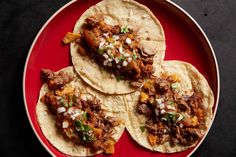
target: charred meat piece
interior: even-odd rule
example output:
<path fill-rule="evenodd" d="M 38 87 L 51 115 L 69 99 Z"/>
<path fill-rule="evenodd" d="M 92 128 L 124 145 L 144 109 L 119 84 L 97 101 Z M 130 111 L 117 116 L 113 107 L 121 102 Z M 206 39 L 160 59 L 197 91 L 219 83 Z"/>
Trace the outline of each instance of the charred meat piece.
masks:
<path fill-rule="evenodd" d="M 97 38 L 95 33 L 89 30 L 85 29 L 83 33 L 84 33 L 84 37 L 87 43 L 91 48 L 95 48 L 95 49 L 99 47 L 99 43 L 100 43 L 99 39 Z"/>
<path fill-rule="evenodd" d="M 181 137 L 179 139 L 181 144 L 184 145 L 191 145 L 195 143 L 201 136 L 201 133 L 200 135 L 199 130 L 192 128 L 185 128 L 187 129 L 182 129 L 181 132 Z"/>
<path fill-rule="evenodd" d="M 177 102 L 177 106 L 180 111 L 189 113 L 190 114 L 191 113 L 191 109 L 186 102 L 182 99 Z"/>
<path fill-rule="evenodd" d="M 142 103 L 143 104 L 138 104 L 138 111 L 143 114 L 146 115 L 151 115 L 152 111 L 150 107 L 146 104 Z"/>
<path fill-rule="evenodd" d="M 47 84 L 49 88 L 49 89 L 53 90 L 60 89 L 66 84 L 73 80 L 73 77 L 68 74 L 64 72 L 59 72 L 59 74 L 55 74 L 53 71 L 46 69 L 42 69 L 41 72 L 41 78 L 43 82 L 47 83 Z"/>

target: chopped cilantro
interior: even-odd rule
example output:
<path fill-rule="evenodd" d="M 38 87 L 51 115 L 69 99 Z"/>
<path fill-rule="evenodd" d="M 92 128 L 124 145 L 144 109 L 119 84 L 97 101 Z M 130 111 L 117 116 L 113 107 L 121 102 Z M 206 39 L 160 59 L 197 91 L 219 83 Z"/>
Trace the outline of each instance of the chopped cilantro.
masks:
<path fill-rule="evenodd" d="M 117 76 L 116 78 L 118 82 L 122 80 L 124 80 L 124 76 Z"/>
<path fill-rule="evenodd" d="M 73 102 L 71 100 L 69 103 L 70 108 L 72 105 L 73 107 Z"/>
<path fill-rule="evenodd" d="M 88 120 L 89 116 L 87 112 L 84 112 L 83 116 L 84 120 Z"/>
<path fill-rule="evenodd" d="M 126 26 L 122 27 L 121 28 L 121 33 L 125 34 L 129 32 L 129 28 Z"/>
<path fill-rule="evenodd" d="M 68 103 L 62 98 L 60 100 L 60 104 L 65 107 L 68 107 Z"/>
<path fill-rule="evenodd" d="M 168 122 L 170 122 L 175 123 L 176 121 L 176 115 L 173 113 L 167 113 L 161 118 L 164 120 Z"/>
<path fill-rule="evenodd" d="M 96 138 L 92 132 L 92 130 L 89 125 L 85 124 L 83 124 L 83 122 L 79 120 L 77 120 L 76 122 L 75 120 L 76 132 L 77 130 L 80 136 L 83 141 L 88 142 L 95 140 L 96 140 Z"/>
<path fill-rule="evenodd" d="M 140 128 L 141 132 L 145 132 L 146 129 L 145 126 L 140 126 Z"/>
<path fill-rule="evenodd" d="M 170 100 L 166 103 L 169 105 L 173 105 L 175 102 L 172 100 Z"/>
<path fill-rule="evenodd" d="M 137 55 L 136 54 L 132 54 L 132 59 L 135 60 L 137 59 Z"/>
<path fill-rule="evenodd" d="M 103 49 L 99 48 L 98 50 L 98 54 L 101 55 L 105 52 L 105 49 Z"/>
<path fill-rule="evenodd" d="M 114 58 L 114 54 L 109 54 L 110 59 L 111 58 Z"/>
<path fill-rule="evenodd" d="M 84 124 L 79 120 L 76 120 L 75 123 L 77 132 L 78 131 L 87 132 L 91 130 L 91 129 L 88 125 Z"/>
<path fill-rule="evenodd" d="M 125 61 L 125 59 L 126 58 L 122 57 L 117 58 L 120 60 L 118 61 Z"/>

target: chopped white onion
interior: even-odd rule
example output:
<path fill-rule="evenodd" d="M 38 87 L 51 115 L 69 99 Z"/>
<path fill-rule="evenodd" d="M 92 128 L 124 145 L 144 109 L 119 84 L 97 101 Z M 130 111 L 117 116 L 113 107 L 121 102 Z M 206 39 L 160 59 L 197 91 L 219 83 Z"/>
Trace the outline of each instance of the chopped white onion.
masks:
<path fill-rule="evenodd" d="M 119 65 L 117 65 L 117 68 L 120 69 L 122 67 Z"/>
<path fill-rule="evenodd" d="M 108 67 L 111 67 L 112 66 L 112 62 L 108 62 L 107 66 L 108 64 Z"/>
<path fill-rule="evenodd" d="M 73 112 L 74 108 L 73 107 L 69 107 L 68 111 L 67 109 L 68 114 L 71 114 Z"/>
<path fill-rule="evenodd" d="M 183 124 L 181 122 L 179 125 L 180 128 L 183 128 Z"/>
<path fill-rule="evenodd" d="M 163 108 L 160 112 L 162 114 L 164 114 L 166 112 Z"/>
<path fill-rule="evenodd" d="M 155 111 L 154 109 L 156 116 L 159 116 L 159 110 L 155 108 Z"/>
<path fill-rule="evenodd" d="M 160 104 L 160 109 L 163 109 L 165 106 L 165 104 L 163 103 Z"/>
<path fill-rule="evenodd" d="M 129 57 L 131 55 L 128 53 L 124 53 L 124 57 Z"/>
<path fill-rule="evenodd" d="M 122 66 L 124 66 L 124 67 L 128 65 L 128 62 L 127 61 L 123 61 Z"/>
<path fill-rule="evenodd" d="M 104 58 L 108 59 L 109 57 L 105 52 L 103 55 Z"/>
<path fill-rule="evenodd" d="M 69 126 L 69 122 L 67 121 L 63 121 L 62 126 L 62 128 L 68 128 Z"/>
<path fill-rule="evenodd" d="M 115 61 L 115 63 L 118 64 L 119 62 L 119 60 L 116 56 Z"/>
<path fill-rule="evenodd" d="M 125 42 L 126 42 L 129 46 L 132 42 L 130 38 L 126 38 Z"/>
<path fill-rule="evenodd" d="M 106 47 L 110 48 L 114 48 L 114 45 L 111 43 Z"/>
<path fill-rule="evenodd" d="M 109 61 L 107 60 L 106 59 L 103 63 L 104 66 L 108 66 L 107 65 Z"/>
<path fill-rule="evenodd" d="M 184 117 L 182 116 L 184 115 L 179 114 L 179 116 L 177 120 L 175 121 L 177 122 L 181 121 Z"/>
<path fill-rule="evenodd" d="M 109 38 L 109 33 L 103 33 L 103 36 L 107 38 Z"/>
<path fill-rule="evenodd" d="M 166 109 L 171 109 L 173 108 L 169 105 L 165 106 L 168 108 Z"/>
<path fill-rule="evenodd" d="M 119 51 L 122 55 L 123 51 L 123 47 L 119 47 Z"/>
<path fill-rule="evenodd" d="M 111 50 L 110 49 L 106 52 L 109 54 L 111 54 Z"/>
<path fill-rule="evenodd" d="M 114 60 L 112 58 L 108 58 L 108 61 L 111 62 Z"/>
<path fill-rule="evenodd" d="M 119 36 L 117 35 L 113 35 L 113 39 L 115 40 L 119 40 Z"/>
<path fill-rule="evenodd" d="M 127 59 L 128 62 L 131 62 L 132 60 L 131 56 L 130 58 L 129 56 Z"/>
<path fill-rule="evenodd" d="M 158 105 L 159 105 L 163 102 L 163 98 L 158 98 L 160 99 L 155 99 Z"/>
<path fill-rule="evenodd" d="M 57 113 L 62 113 L 66 111 L 65 107 L 61 107 L 57 108 Z"/>
<path fill-rule="evenodd" d="M 102 48 L 104 45 L 106 41 L 102 41 L 101 43 L 100 41 L 99 48 Z"/>

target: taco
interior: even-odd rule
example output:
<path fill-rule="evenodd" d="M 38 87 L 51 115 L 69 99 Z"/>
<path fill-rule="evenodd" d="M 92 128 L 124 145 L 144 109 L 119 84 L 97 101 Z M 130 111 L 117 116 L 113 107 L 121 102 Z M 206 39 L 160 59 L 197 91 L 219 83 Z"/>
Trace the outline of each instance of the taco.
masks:
<path fill-rule="evenodd" d="M 187 63 L 178 61 L 163 61 L 161 72 L 157 77 L 152 78 L 144 84 L 141 90 L 126 96 L 126 102 L 128 110 L 127 113 L 127 122 L 126 126 L 128 131 L 134 140 L 142 146 L 153 151 L 157 151 L 165 153 L 170 153 L 179 152 L 195 146 L 203 137 L 207 132 L 211 124 L 212 114 L 212 109 L 214 102 L 214 98 L 213 93 L 206 80 L 195 67 Z"/>
<path fill-rule="evenodd" d="M 85 11 L 75 25 L 73 33 L 68 33 L 63 40 L 65 44 L 72 42 L 70 46 L 71 52 L 72 62 L 75 68 L 76 72 L 80 75 L 83 80 L 96 89 L 107 94 L 123 94 L 132 92 L 136 89 L 141 86 L 145 79 L 147 79 L 153 72 L 159 68 L 164 58 L 165 50 L 165 39 L 163 30 L 161 24 L 153 14 L 147 7 L 132 0 L 104 0 Z M 155 64 L 157 69 L 154 69 L 153 64 Z"/>
<path fill-rule="evenodd" d="M 37 119 L 42 132 L 52 145 L 60 151 L 65 154 L 73 156 L 90 156 L 101 153 L 111 154 L 114 153 L 114 146 L 124 131 L 124 122 L 121 117 L 121 115 L 124 111 L 123 99 L 119 96 L 105 96 L 93 90 L 85 85 L 76 75 L 72 67 L 71 67 L 60 70 L 59 72 L 53 72 L 50 70 L 42 70 L 41 77 L 44 83 L 41 89 L 39 98 L 36 109 Z"/>

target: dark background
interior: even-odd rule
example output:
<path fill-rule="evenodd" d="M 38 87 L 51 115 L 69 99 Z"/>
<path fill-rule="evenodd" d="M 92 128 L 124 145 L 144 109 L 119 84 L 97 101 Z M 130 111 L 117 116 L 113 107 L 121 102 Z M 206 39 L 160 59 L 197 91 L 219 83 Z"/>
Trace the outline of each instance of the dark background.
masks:
<path fill-rule="evenodd" d="M 0 149 L 1 156 L 50 156 L 37 139 L 32 130 L 29 123 L 25 112 L 22 93 L 22 79 L 25 60 L 29 49 L 34 38 L 41 27 L 52 14 L 70 0 L 1 0 L 0 3 Z M 234 47 L 236 44 L 236 13 L 235 9 L 236 5 L 236 0 L 172 0 L 184 8 L 200 25 L 206 33 L 214 48 L 218 61 L 221 78 L 221 93 L 218 110 L 215 121 L 206 139 L 193 156 L 231 157 L 236 155 L 236 66 L 236 53 Z"/>

